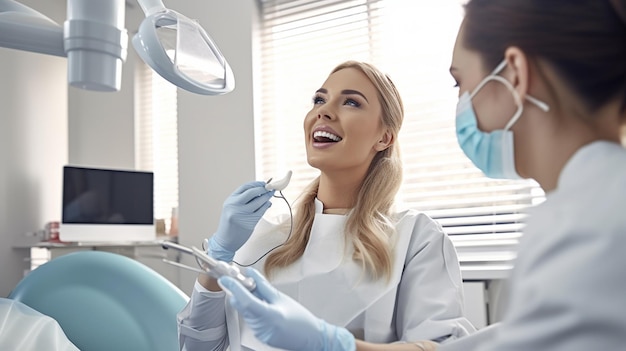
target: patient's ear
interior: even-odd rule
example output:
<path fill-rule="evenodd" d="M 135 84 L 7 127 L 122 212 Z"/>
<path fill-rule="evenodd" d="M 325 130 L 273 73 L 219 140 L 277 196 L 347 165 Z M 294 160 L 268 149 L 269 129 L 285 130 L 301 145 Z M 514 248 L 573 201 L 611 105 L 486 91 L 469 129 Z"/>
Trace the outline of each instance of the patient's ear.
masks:
<path fill-rule="evenodd" d="M 393 144 L 394 140 L 392 133 L 387 130 L 381 137 L 379 141 L 376 143 L 375 147 L 376 151 L 382 151 L 386 149 Z"/>

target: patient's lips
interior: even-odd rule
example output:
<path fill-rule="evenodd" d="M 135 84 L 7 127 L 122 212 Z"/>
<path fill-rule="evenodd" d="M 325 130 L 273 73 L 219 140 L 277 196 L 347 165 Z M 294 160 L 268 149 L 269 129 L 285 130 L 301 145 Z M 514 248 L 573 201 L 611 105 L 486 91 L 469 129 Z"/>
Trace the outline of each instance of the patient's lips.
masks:
<path fill-rule="evenodd" d="M 341 136 L 331 128 L 327 126 L 323 125 L 315 128 L 312 133 L 312 143 L 313 147 L 318 148 L 325 148 L 330 147 L 344 139 Z"/>

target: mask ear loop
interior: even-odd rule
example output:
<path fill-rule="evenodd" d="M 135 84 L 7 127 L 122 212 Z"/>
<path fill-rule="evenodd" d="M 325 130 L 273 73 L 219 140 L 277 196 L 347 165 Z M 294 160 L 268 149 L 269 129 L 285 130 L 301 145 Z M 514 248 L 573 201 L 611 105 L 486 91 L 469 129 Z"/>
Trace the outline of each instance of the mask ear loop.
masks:
<path fill-rule="evenodd" d="M 506 131 L 510 130 L 516 121 L 520 118 L 523 111 L 523 103 L 519 94 L 510 82 L 504 78 L 500 76 L 493 76 L 492 79 L 501 82 L 511 92 L 518 107 L 517 111 L 511 119 L 507 124 L 504 129 Z M 525 97 L 526 100 L 535 105 L 543 111 L 547 113 L 550 109 L 548 104 L 542 101 L 527 94 Z"/>
<path fill-rule="evenodd" d="M 498 75 L 507 65 L 506 59 L 504 59 L 490 74 L 481 81 L 470 95 L 470 101 L 477 94 L 479 90 L 483 88 L 485 84 L 491 81 L 497 81 L 503 84 L 511 93 L 517 106 L 517 110 L 513 116 L 506 125 L 502 134 L 502 138 L 504 139 L 507 133 L 522 115 L 523 109 L 523 103 L 519 94 L 511 83 L 503 77 Z M 534 104 L 545 112 L 549 112 L 549 105 L 527 94 L 525 99 Z"/>
<path fill-rule="evenodd" d="M 504 78 L 500 76 L 492 76 L 487 80 L 493 80 L 497 81 L 501 83 L 510 91 L 514 98 L 515 102 L 517 106 L 517 110 L 513 116 L 510 120 L 506 125 L 504 129 L 505 133 L 502 133 L 503 143 L 506 136 L 506 132 L 509 131 L 521 116 L 523 112 L 523 103 L 521 98 L 519 94 L 510 82 Z M 538 107 L 545 112 L 549 111 L 549 106 L 545 103 L 527 94 L 525 99 L 534 104 Z M 518 177 L 520 177 L 516 169 L 514 174 Z M 504 161 L 505 156 L 503 152 L 502 156 Z"/>
<path fill-rule="evenodd" d="M 485 84 L 492 80 L 493 78 L 498 77 L 500 77 L 496 75 L 499 73 L 503 70 L 507 63 L 504 59 L 494 70 L 477 85 L 471 93 L 470 96 L 470 100 L 483 88 Z"/>
<path fill-rule="evenodd" d="M 520 118 L 523 111 L 523 104 L 520 96 L 510 82 L 504 78 L 500 76 L 492 76 L 487 79 L 487 81 L 493 80 L 501 83 L 509 90 L 513 97 L 517 106 L 517 110 L 513 116 L 505 126 L 504 131 L 508 131 L 517 121 Z"/>
<path fill-rule="evenodd" d="M 469 99 L 471 100 L 485 84 L 491 81 L 497 81 L 503 84 L 512 94 L 518 109 L 513 116 L 505 126 L 504 131 L 508 131 L 521 116 L 523 109 L 523 103 L 518 92 L 515 89 L 511 83 L 503 77 L 498 75 L 504 68 L 507 64 L 506 60 L 503 60 L 492 72 L 491 74 L 481 81 L 471 94 Z M 527 94 L 525 97 L 526 100 L 532 103 L 545 112 L 548 112 L 550 109 L 548 104 Z"/>
<path fill-rule="evenodd" d="M 542 101 L 527 94 L 525 97 L 525 99 L 534 104 L 543 111 L 547 113 L 550 109 L 549 105 L 546 103 Z"/>

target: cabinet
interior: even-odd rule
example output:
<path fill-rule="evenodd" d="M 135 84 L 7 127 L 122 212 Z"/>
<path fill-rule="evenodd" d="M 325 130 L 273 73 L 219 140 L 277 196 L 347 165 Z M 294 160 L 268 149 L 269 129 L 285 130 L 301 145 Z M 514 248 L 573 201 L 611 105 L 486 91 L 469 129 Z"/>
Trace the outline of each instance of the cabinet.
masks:
<path fill-rule="evenodd" d="M 505 313 L 509 294 L 508 279 L 501 274 L 496 276 L 490 275 L 486 275 L 481 279 L 463 279 L 465 315 L 474 325 L 478 330 L 488 325 L 501 321 Z"/>
<path fill-rule="evenodd" d="M 477 329 L 481 329 L 489 324 L 488 311 L 488 306 L 486 296 L 486 283 L 482 281 L 467 281 L 463 283 L 464 293 L 464 298 L 465 314 L 467 318 Z"/>

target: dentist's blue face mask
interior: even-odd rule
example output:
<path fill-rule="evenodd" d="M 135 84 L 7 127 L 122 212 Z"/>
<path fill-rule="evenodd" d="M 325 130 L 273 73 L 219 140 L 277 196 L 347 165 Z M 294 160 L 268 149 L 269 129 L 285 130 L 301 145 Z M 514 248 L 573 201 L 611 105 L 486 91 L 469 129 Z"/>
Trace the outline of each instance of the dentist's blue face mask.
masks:
<path fill-rule="evenodd" d="M 515 167 L 513 144 L 513 134 L 510 129 L 523 113 L 523 102 L 511 83 L 504 78 L 497 75 L 507 66 L 504 59 L 492 73 L 483 79 L 471 93 L 466 92 L 461 95 L 456 109 L 456 130 L 458 143 L 466 155 L 487 177 L 505 179 L 517 179 L 521 178 L 517 173 Z M 478 129 L 476 116 L 472 105 L 471 100 L 488 81 L 496 81 L 502 83 L 512 94 L 518 109 L 503 130 L 495 130 L 491 132 L 484 132 Z M 547 113 L 549 105 L 537 99 L 527 95 L 526 99 Z"/>

